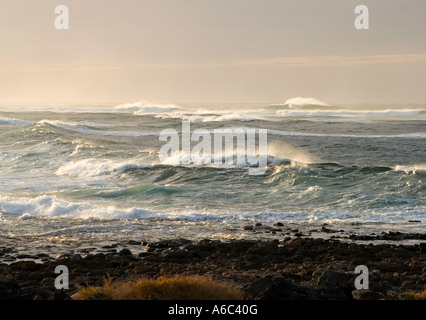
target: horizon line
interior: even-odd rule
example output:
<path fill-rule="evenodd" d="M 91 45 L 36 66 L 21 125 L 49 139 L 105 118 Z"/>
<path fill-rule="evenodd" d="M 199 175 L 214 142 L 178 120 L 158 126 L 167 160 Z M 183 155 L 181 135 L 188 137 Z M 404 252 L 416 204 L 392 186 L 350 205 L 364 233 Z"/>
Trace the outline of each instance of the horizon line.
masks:
<path fill-rule="evenodd" d="M 95 62 L 70 62 L 48 63 L 28 63 L 6 64 L 0 64 L 0 73 L 62 72 L 65 71 L 97 71 L 120 70 L 127 70 L 131 69 L 135 70 L 151 68 L 151 69 L 180 68 L 195 68 L 260 66 L 279 67 L 325 67 L 329 66 L 340 67 L 344 67 L 379 64 L 392 64 L 415 63 L 426 62 L 426 54 L 383 54 L 379 55 L 364 55 L 360 56 L 336 55 L 315 56 L 285 57 L 220 60 L 201 60 L 193 62 L 184 62 L 152 63 L 123 63 L 111 61 Z"/>

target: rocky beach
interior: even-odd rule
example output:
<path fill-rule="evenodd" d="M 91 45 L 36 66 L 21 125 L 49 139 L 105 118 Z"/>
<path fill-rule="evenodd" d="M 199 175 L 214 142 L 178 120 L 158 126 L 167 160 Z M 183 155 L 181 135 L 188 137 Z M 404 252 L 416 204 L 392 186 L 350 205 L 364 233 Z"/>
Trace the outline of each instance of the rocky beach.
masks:
<path fill-rule="evenodd" d="M 151 242 L 132 240 L 95 247 L 78 249 L 52 257 L 43 251 L 33 255 L 21 253 L 11 248 L 0 244 L 0 299 L 21 300 L 70 300 L 78 290 L 88 286 L 101 286 L 109 276 L 113 281 L 127 281 L 142 277 L 157 278 L 161 276 L 186 275 L 206 276 L 220 282 L 232 285 L 242 290 L 246 299 L 275 300 L 279 299 L 300 300 L 375 300 L 379 299 L 400 300 L 407 299 L 409 294 L 417 294 L 426 290 L 426 235 L 419 233 L 403 233 L 392 231 L 371 235 L 343 234 L 325 225 L 321 230 L 323 237 L 311 237 L 295 231 L 291 236 L 266 239 L 203 240 L 171 239 Z M 57 265 L 65 265 L 69 270 L 69 290 L 55 290 L 54 281 L 58 275 L 54 272 Z M 369 290 L 357 290 L 353 284 L 358 275 L 353 271 L 359 265 L 366 265 L 369 271 Z M 243 227 L 244 231 L 255 233 L 259 231 L 273 233 L 283 227 L 279 224 L 270 227 L 259 224 Z"/>

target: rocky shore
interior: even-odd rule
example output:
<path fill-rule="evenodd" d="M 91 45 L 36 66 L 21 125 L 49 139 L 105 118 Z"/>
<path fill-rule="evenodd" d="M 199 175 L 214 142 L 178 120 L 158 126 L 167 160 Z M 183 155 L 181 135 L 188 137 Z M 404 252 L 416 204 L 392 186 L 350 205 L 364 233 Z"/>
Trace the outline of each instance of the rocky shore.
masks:
<path fill-rule="evenodd" d="M 0 299 L 28 299 L 32 300 L 69 299 L 80 289 L 86 286 L 101 286 L 107 276 L 116 281 L 133 279 L 143 276 L 155 278 L 160 276 L 185 275 L 198 275 L 207 276 L 219 281 L 233 285 L 243 290 L 247 299 L 355 299 L 359 300 L 372 299 L 405 299 L 405 292 L 421 292 L 426 290 L 426 243 L 421 242 L 413 245 L 405 245 L 394 243 L 378 244 L 356 243 L 350 239 L 333 239 L 288 237 L 280 240 L 238 240 L 222 241 L 205 239 L 198 241 L 191 241 L 184 239 L 165 240 L 150 243 L 132 240 L 124 244 L 108 245 L 83 255 L 73 253 L 61 255 L 55 258 L 43 257 L 43 252 L 36 256 L 21 257 L 15 261 L 0 264 Z M 354 281 L 358 275 L 354 272 L 357 265 L 366 265 L 369 271 L 369 290 L 355 290 Z M 55 278 L 59 275 L 54 272 L 57 265 L 65 265 L 69 270 L 69 290 L 56 290 L 54 284 Z M 423 235 L 383 234 L 375 237 L 398 239 L 422 238 Z M 11 256 L 8 248 L 0 247 L 0 257 L 6 255 Z"/>

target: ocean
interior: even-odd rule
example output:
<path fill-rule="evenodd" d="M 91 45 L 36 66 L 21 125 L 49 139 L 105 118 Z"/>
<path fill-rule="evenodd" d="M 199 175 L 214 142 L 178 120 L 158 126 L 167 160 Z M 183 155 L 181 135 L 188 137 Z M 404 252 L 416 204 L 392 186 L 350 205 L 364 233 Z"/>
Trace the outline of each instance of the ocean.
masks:
<path fill-rule="evenodd" d="M 197 239 L 231 239 L 273 237 L 279 238 L 280 234 L 243 230 L 243 226 L 259 224 L 272 226 L 277 223 L 312 233 L 325 224 L 331 228 L 378 233 L 390 230 L 425 233 L 426 157 L 426 104 L 356 105 L 329 105 L 315 99 L 293 98 L 281 104 L 153 104 L 142 102 L 125 104 L 33 106 L 1 106 L 0 114 L 0 242 L 3 247 L 12 246 L 21 252 L 41 252 L 103 245 L 107 243 L 134 240 L 155 240 L 176 238 Z M 159 150 L 165 143 L 159 140 L 160 131 L 169 128 L 181 133 L 183 121 L 190 121 L 191 130 L 202 129 L 267 129 L 268 165 L 264 175 L 250 175 L 244 165 L 224 165 L 171 162 L 164 164 L 159 162 Z"/>

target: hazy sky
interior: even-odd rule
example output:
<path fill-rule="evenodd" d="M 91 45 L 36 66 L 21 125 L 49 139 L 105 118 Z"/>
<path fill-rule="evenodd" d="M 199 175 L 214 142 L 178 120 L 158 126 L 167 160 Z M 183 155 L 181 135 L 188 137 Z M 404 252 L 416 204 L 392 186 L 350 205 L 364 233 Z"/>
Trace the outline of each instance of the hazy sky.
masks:
<path fill-rule="evenodd" d="M 227 0 L 0 0 L 0 103 L 75 102 L 133 102 L 143 100 L 158 102 L 282 102 L 294 96 L 314 97 L 329 103 L 358 102 L 426 102 L 426 0 L 420 0 Z M 367 5 L 370 12 L 370 30 L 357 31 L 354 26 L 355 7 L 361 4 Z M 55 7 L 61 4 L 67 5 L 70 11 L 70 30 L 55 30 Z"/>

